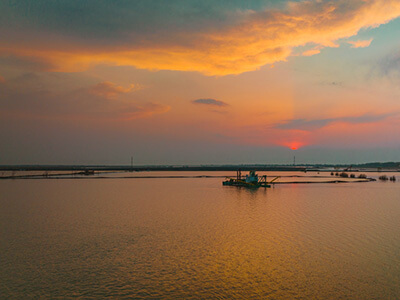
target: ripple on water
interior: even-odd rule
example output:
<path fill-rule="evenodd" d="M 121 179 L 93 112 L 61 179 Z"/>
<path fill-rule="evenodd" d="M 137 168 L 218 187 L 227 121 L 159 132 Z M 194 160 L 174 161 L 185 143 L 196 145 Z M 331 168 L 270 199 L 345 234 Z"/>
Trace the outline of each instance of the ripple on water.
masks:
<path fill-rule="evenodd" d="M 380 183 L 333 185 L 286 185 L 267 190 L 251 190 L 221 187 L 219 179 L 192 179 L 101 180 L 59 181 L 50 180 L 1 182 L 0 209 L 1 228 L 0 293 L 8 298 L 104 297 L 127 298 L 189 298 L 318 299 L 394 299 L 400 297 L 400 264 L 398 252 L 400 244 L 398 222 L 400 215 L 399 184 L 387 185 Z"/>

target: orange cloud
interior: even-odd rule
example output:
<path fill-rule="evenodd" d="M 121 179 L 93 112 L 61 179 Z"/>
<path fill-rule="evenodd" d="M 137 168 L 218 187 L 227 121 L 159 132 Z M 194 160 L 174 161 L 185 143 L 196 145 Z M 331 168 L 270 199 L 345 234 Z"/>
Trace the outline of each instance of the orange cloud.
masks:
<path fill-rule="evenodd" d="M 302 53 L 302 56 L 312 56 L 320 53 L 320 48 L 313 48 L 315 49 L 311 49 L 306 51 Z"/>
<path fill-rule="evenodd" d="M 376 27 L 400 16 L 400 2 L 396 0 L 341 0 L 337 1 L 306 1 L 289 3 L 285 10 L 247 11 L 238 13 L 238 22 L 230 26 L 225 26 L 221 29 L 215 28 L 211 31 L 186 33 L 180 40 L 160 43 L 155 38 L 139 46 L 137 44 L 115 43 L 111 46 L 104 48 L 70 40 L 58 43 L 47 42 L 46 46 L 26 44 L 22 41 L 17 44 L 9 44 L 5 41 L 0 42 L 0 50 L 11 52 L 18 55 L 43 58 L 49 60 L 49 65 L 53 65 L 55 71 L 72 71 L 83 70 L 97 64 L 128 65 L 143 69 L 158 70 L 163 69 L 185 71 L 197 71 L 207 75 L 219 75 L 236 74 L 257 69 L 264 65 L 287 60 L 292 54 L 295 47 L 311 44 L 317 45 L 315 49 L 304 52 L 303 55 L 313 55 L 325 47 L 336 47 L 339 39 L 348 38 L 356 35 L 360 29 Z M 362 43 L 354 42 L 353 46 L 368 45 L 366 40 Z"/>
<path fill-rule="evenodd" d="M 102 82 L 88 89 L 89 93 L 90 93 L 108 98 L 113 98 L 118 95 L 127 93 L 131 91 L 135 88 L 135 84 L 132 84 L 127 88 L 122 87 L 115 84 L 111 82 Z"/>
<path fill-rule="evenodd" d="M 366 40 L 352 41 L 348 41 L 348 43 L 352 45 L 351 48 L 364 48 L 370 46 L 371 43 L 373 39 L 369 39 L 371 40 Z"/>
<path fill-rule="evenodd" d="M 5 82 L 5 78 L 0 75 L 0 83 L 4 83 Z"/>

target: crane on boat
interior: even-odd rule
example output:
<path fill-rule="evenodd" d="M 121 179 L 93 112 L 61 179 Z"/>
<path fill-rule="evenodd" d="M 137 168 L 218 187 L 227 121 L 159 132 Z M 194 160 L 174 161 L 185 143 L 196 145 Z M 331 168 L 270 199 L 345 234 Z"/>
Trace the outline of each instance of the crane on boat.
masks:
<path fill-rule="evenodd" d="M 275 177 L 275 178 L 268 182 L 267 179 L 267 175 L 258 176 L 255 172 L 256 171 L 250 171 L 249 174 L 242 178 L 241 171 L 242 170 L 238 170 L 236 178 L 228 177 L 226 179 L 223 183 L 224 186 L 235 186 L 239 187 L 258 188 L 260 187 L 269 188 L 273 182 L 280 178 L 280 176 Z"/>

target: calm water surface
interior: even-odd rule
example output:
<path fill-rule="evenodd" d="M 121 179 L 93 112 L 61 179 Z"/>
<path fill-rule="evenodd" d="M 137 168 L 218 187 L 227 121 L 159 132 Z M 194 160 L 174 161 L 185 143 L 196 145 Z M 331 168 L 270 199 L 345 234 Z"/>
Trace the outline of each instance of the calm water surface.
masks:
<path fill-rule="evenodd" d="M 99 298 L 103 297 L 147 299 L 216 299 L 227 298 L 268 299 L 400 299 L 400 183 L 383 182 L 331 184 L 301 184 L 279 185 L 270 189 L 249 190 L 221 186 L 221 178 L 160 178 L 156 179 L 83 179 L 0 180 L 0 298 L 11 299 L 79 297 L 84 298 Z"/>

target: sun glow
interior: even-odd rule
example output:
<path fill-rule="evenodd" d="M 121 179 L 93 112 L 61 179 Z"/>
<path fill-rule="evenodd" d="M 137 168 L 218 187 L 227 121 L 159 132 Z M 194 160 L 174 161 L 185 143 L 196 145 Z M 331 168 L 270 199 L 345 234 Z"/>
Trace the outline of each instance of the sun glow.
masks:
<path fill-rule="evenodd" d="M 285 146 L 291 149 L 292 150 L 297 150 L 302 147 L 306 145 L 305 144 L 304 142 L 296 141 L 291 141 L 284 143 L 284 147 Z"/>

